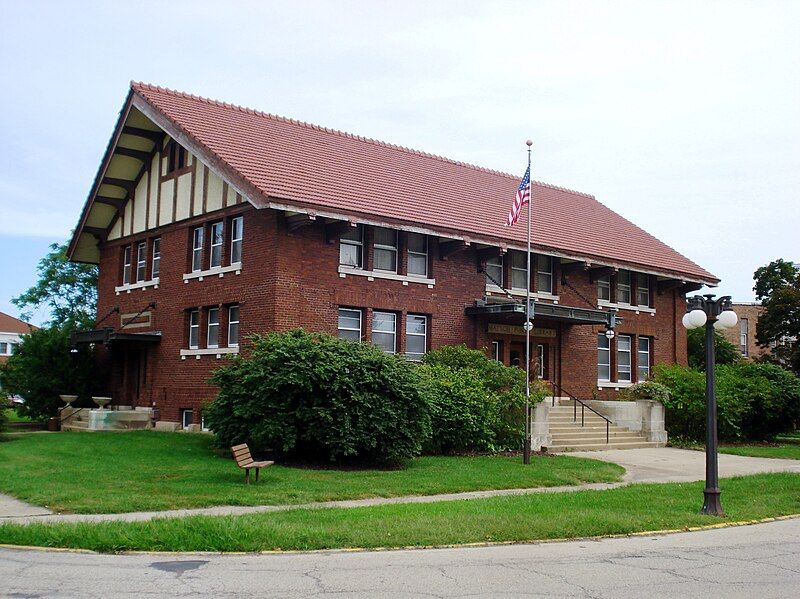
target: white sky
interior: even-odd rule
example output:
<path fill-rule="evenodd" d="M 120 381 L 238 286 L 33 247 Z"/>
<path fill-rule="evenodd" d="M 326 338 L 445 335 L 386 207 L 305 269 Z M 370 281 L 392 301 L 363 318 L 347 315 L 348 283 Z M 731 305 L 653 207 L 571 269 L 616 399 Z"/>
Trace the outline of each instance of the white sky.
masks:
<path fill-rule="evenodd" d="M 75 224 L 131 80 L 141 80 L 257 108 L 514 173 L 524 171 L 526 137 L 534 138 L 534 179 L 587 192 L 723 279 L 719 290 L 745 302 L 752 298 L 752 271 L 775 258 L 800 259 L 800 2 L 376 2 L 1 2 L 0 59 L 3 87 L 0 105 L 0 241 L 23 247 L 37 238 L 65 239 Z M 35 272 L 19 272 L 0 262 L 0 308 L 35 280 Z"/>

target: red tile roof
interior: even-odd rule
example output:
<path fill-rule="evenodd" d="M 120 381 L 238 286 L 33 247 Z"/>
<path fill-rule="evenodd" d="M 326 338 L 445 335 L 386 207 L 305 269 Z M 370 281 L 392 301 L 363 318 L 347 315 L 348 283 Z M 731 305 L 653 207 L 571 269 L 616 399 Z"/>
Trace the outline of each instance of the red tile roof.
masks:
<path fill-rule="evenodd" d="M 0 333 L 8 333 L 27 334 L 38 328 L 2 312 L 0 312 Z"/>
<path fill-rule="evenodd" d="M 131 83 L 134 92 L 196 142 L 208 149 L 267 198 L 282 199 L 308 207 L 409 223 L 439 231 L 457 232 L 472 239 L 520 246 L 526 242 L 525 216 L 511 229 L 503 225 L 520 177 L 421 152 L 249 109 L 141 83 Z M 597 201 L 593 196 L 542 183 L 533 183 L 533 240 L 536 248 L 674 273 L 703 281 L 718 282 L 712 274 Z"/>

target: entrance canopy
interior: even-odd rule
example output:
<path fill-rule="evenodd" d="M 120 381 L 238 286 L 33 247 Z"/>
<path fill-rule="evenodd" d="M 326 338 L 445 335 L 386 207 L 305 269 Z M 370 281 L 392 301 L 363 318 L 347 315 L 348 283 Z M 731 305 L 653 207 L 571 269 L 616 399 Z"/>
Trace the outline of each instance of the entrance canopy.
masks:
<path fill-rule="evenodd" d="M 75 346 L 83 344 L 101 344 L 110 345 L 124 343 L 131 343 L 152 344 L 159 343 L 161 339 L 161 332 L 138 333 L 122 332 L 115 331 L 111 328 L 104 328 L 95 330 L 75 332 L 71 334 L 70 339 L 71 345 Z"/>
<path fill-rule="evenodd" d="M 569 324 L 607 325 L 609 321 L 609 313 L 601 310 L 566 306 L 531 300 L 531 316 Z M 498 321 L 515 320 L 524 321 L 526 310 L 525 301 L 494 301 L 477 300 L 474 306 L 468 306 L 465 310 L 465 314 L 469 316 L 482 317 Z"/>

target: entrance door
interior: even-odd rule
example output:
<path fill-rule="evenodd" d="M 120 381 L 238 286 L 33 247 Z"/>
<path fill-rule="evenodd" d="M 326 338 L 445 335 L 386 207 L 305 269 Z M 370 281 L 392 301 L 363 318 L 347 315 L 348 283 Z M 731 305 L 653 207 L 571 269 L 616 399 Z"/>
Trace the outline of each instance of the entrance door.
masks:
<path fill-rule="evenodd" d="M 516 366 L 525 369 L 525 343 L 513 342 L 510 345 L 510 359 L 509 366 Z"/>
<path fill-rule="evenodd" d="M 532 341 L 530 349 L 531 353 L 531 359 L 532 377 L 543 379 L 549 379 L 550 371 L 548 363 L 548 345 L 544 344 L 538 344 Z M 510 346 L 510 366 L 517 366 L 524 370 L 525 368 L 525 344 L 518 342 L 512 342 Z"/>
<path fill-rule="evenodd" d="M 144 390 L 146 373 L 146 350 L 135 348 L 126 350 L 125 371 L 125 381 L 126 403 L 134 406 L 138 404 Z"/>

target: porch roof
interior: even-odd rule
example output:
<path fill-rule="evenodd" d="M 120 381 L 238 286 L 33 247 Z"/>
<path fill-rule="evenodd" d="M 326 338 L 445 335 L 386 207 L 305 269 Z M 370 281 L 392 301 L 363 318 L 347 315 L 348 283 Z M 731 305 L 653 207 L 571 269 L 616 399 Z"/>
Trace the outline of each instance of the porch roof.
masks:
<path fill-rule="evenodd" d="M 609 320 L 609 313 L 598 309 L 591 309 L 560 305 L 538 301 L 531 299 L 531 314 L 534 318 L 538 317 L 571 324 L 607 325 Z M 479 317 L 499 317 L 520 316 L 524 322 L 526 310 L 525 301 L 489 302 L 483 300 L 477 300 L 474 306 L 468 306 L 465 310 L 465 315 Z"/>
<path fill-rule="evenodd" d="M 138 333 L 115 331 L 111 328 L 104 328 L 95 330 L 74 332 L 70 336 L 70 341 L 72 346 L 94 343 L 104 344 L 108 345 L 112 344 L 125 342 L 130 343 L 159 343 L 162 335 L 160 331 L 142 333 Z"/>

